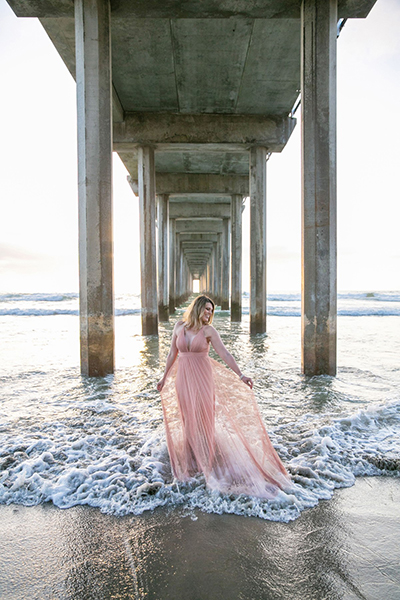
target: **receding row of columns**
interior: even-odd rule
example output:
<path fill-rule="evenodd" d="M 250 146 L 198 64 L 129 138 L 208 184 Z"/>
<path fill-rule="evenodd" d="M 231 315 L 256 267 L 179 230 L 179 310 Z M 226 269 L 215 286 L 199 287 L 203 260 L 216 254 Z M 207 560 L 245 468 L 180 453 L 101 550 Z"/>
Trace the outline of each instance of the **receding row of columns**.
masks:
<path fill-rule="evenodd" d="M 336 369 L 336 44 L 337 0 L 303 0 L 301 9 L 302 51 L 301 73 L 302 87 L 302 367 L 306 374 L 335 373 Z M 80 305 L 81 354 L 82 374 L 103 375 L 114 371 L 113 246 L 112 231 L 112 111 L 110 0 L 75 0 L 76 68 L 78 124 Z M 190 289 L 191 275 L 180 244 L 176 244 L 176 223 L 168 222 L 168 203 L 166 197 L 158 200 L 158 220 L 163 224 L 158 259 L 162 267 L 157 275 L 156 218 L 156 199 L 154 149 L 148 145 L 138 148 L 138 179 L 140 204 L 142 313 L 142 334 L 156 333 L 158 326 L 158 315 L 176 306 Z M 252 333 L 264 332 L 266 327 L 266 147 L 253 147 L 250 151 L 251 288 L 250 301 L 250 325 Z M 225 222 L 221 234 L 221 242 L 211 252 L 212 259 L 200 281 L 208 289 L 219 284 L 214 277 L 215 265 L 221 262 L 221 308 L 229 308 L 229 221 Z M 241 209 L 239 197 L 232 199 L 231 235 L 232 241 L 231 260 L 240 263 Z M 240 319 L 241 305 L 240 268 L 232 276 L 231 306 L 233 319 Z"/>
<path fill-rule="evenodd" d="M 234 194 L 231 198 L 231 219 L 222 218 L 222 231 L 217 234 L 218 239 L 209 246 L 205 270 L 200 275 L 200 290 L 211 295 L 224 311 L 230 308 L 229 278 L 231 278 L 231 317 L 233 321 L 241 320 L 242 306 L 242 195 Z M 251 257 L 250 272 L 251 285 L 250 302 L 250 329 L 252 333 L 264 333 L 266 329 L 266 170 L 267 152 L 266 148 L 256 147 L 249 152 L 250 200 L 250 253 Z M 187 278 L 182 263 L 184 255 L 176 228 L 176 219 L 168 219 L 168 196 L 164 194 L 158 196 L 158 317 L 163 320 L 168 319 L 168 312 L 172 312 L 188 294 L 191 287 L 186 285 Z M 154 277 L 155 256 L 142 238 L 141 246 L 146 261 L 153 264 L 147 268 L 145 263 L 141 267 L 149 272 L 149 277 Z M 147 325 L 149 311 L 145 311 L 143 332 L 150 333 Z M 151 333 L 157 333 L 157 320 L 154 314 Z M 148 234 L 144 227 L 141 230 L 141 237 Z M 146 210 L 146 206 L 141 200 L 140 207 Z M 146 302 L 146 297 L 142 296 L 142 302 Z M 143 189 L 139 186 L 139 195 Z M 155 174 L 150 179 L 155 181 Z M 155 305 L 150 308 L 155 312 Z M 148 215 L 152 212 L 149 206 Z"/>

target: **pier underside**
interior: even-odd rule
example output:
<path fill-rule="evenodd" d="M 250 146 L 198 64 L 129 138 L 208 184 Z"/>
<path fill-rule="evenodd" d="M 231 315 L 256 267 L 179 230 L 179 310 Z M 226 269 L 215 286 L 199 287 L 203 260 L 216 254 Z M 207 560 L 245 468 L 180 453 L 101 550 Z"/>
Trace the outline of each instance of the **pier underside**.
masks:
<path fill-rule="evenodd" d="M 250 204 L 250 333 L 266 333 L 266 200 L 267 161 L 272 152 L 282 152 L 295 126 L 295 113 L 301 95 L 302 131 L 302 370 L 308 375 L 336 373 L 336 35 L 344 18 L 366 18 L 376 0 L 262 0 L 190 1 L 65 0 L 7 0 L 19 17 L 38 17 L 77 83 L 78 113 L 80 248 L 80 305 L 82 373 L 101 376 L 114 370 L 112 195 L 112 152 L 116 150 L 127 168 L 132 191 L 139 196 L 143 335 L 157 334 L 159 320 L 165 320 L 192 291 L 194 279 L 225 310 L 230 310 L 232 320 L 241 320 L 242 212 L 245 200 Z"/>

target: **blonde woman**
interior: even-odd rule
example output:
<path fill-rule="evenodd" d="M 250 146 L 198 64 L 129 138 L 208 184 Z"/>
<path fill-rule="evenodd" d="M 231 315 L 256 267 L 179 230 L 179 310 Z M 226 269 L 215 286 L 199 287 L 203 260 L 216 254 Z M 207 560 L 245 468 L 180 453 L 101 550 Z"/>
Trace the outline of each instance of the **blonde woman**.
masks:
<path fill-rule="evenodd" d="M 282 488 L 290 487 L 289 477 L 270 441 L 264 426 L 252 390 L 253 380 L 242 373 L 234 358 L 227 350 L 212 323 L 215 307 L 213 301 L 205 295 L 196 298 L 187 309 L 182 320 L 175 325 L 164 374 L 156 387 L 161 394 L 167 441 L 173 474 L 179 481 L 186 481 L 197 473 L 204 473 L 208 487 L 229 494 L 246 494 L 263 498 L 271 498 Z M 227 369 L 208 355 L 210 344 L 231 370 Z"/>

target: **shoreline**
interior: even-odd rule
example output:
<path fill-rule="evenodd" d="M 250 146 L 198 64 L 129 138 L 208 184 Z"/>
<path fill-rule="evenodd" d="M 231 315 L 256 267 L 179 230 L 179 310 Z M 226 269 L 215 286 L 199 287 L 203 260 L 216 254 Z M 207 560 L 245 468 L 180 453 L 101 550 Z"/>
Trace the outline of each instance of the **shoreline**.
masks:
<path fill-rule="evenodd" d="M 166 600 L 343 600 L 397 600 L 400 596 L 400 546 L 400 481 L 394 477 L 366 477 L 357 479 L 354 487 L 335 490 L 333 498 L 303 512 L 297 520 L 289 523 L 278 523 L 250 517 L 209 514 L 198 512 L 184 513 L 182 509 L 157 509 L 139 516 L 116 517 L 102 514 L 98 509 L 82 506 L 62 510 L 48 504 L 29 507 L 14 504 L 0 506 L 0 594 L 1 600 L 49 599 L 56 600 L 127 599 Z"/>

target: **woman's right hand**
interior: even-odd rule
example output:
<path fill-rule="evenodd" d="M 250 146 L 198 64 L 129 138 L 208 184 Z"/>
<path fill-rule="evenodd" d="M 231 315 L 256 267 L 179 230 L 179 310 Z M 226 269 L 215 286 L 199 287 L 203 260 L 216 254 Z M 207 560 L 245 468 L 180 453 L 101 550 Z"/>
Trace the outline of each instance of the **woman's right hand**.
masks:
<path fill-rule="evenodd" d="M 240 378 L 243 382 L 244 383 L 250 387 L 251 390 L 253 387 L 253 380 L 251 378 L 244 375 L 243 374 Z"/>

